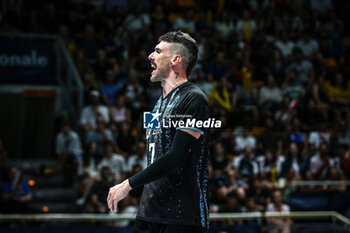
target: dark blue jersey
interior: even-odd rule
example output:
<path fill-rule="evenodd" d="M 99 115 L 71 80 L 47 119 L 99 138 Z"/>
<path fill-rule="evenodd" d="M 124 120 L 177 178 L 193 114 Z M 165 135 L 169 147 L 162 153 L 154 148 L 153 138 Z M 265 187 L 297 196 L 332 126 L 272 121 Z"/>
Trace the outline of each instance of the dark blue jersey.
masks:
<path fill-rule="evenodd" d="M 157 129 L 147 129 L 146 134 L 147 145 L 146 152 L 149 165 L 165 154 L 170 149 L 176 130 L 187 128 L 201 132 L 202 135 L 194 143 L 189 151 L 189 155 L 181 168 L 160 179 L 145 185 L 138 210 L 137 218 L 142 220 L 167 224 L 190 225 L 196 225 L 207 229 L 209 222 L 208 189 L 207 184 L 208 179 L 209 137 L 209 129 L 196 124 L 195 121 L 204 121 L 209 119 L 210 115 L 207 98 L 199 88 L 190 82 L 186 82 L 173 90 L 165 98 L 160 97 L 153 110 L 161 114 L 161 127 Z"/>

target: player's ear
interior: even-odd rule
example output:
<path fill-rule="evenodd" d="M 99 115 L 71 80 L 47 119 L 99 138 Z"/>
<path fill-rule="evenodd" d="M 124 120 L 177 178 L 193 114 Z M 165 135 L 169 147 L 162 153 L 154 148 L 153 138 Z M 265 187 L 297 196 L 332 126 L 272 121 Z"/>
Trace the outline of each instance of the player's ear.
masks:
<path fill-rule="evenodd" d="M 181 55 L 177 54 L 173 56 L 171 61 L 171 65 L 173 66 L 179 64 L 181 61 L 182 60 Z"/>

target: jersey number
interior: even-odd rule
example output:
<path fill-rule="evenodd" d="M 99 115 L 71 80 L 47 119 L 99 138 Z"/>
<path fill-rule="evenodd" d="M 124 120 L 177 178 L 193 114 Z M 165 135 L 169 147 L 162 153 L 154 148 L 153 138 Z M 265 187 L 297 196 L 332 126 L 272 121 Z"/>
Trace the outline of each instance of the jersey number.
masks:
<path fill-rule="evenodd" d="M 150 143 L 149 148 L 150 153 L 151 151 L 151 165 L 153 163 L 155 151 L 155 143 Z"/>

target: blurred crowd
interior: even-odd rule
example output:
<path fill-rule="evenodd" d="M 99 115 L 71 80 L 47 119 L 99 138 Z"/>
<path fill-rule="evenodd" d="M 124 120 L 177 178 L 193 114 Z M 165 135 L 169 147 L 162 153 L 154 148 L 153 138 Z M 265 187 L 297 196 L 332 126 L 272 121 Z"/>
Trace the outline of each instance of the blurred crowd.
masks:
<path fill-rule="evenodd" d="M 29 213 L 28 203 L 32 200 L 32 194 L 29 186 L 27 182 L 23 178 L 23 172 L 16 167 L 8 165 L 8 152 L 4 144 L 2 139 L 0 139 L 0 213 Z"/>
<path fill-rule="evenodd" d="M 149 81 L 151 69 L 147 56 L 153 51 L 159 36 L 170 30 L 182 30 L 191 34 L 199 43 L 199 59 L 189 79 L 198 85 L 208 97 L 213 116 L 224 123 L 221 129 L 212 131 L 210 162 L 209 195 L 212 212 L 290 211 L 286 202 L 294 181 L 303 180 L 347 180 L 350 176 L 350 66 L 348 1 L 316 0 L 226 0 L 207 1 L 185 0 L 142 0 L 92 0 L 34 1 L 5 0 L 0 9 L 0 30 L 10 32 L 50 33 L 59 34 L 63 39 L 83 80 L 86 106 L 81 115 L 79 129 L 73 130 L 69 122 L 63 120 L 61 131 L 56 138 L 56 151 L 59 165 L 68 177 L 77 177 L 71 180 L 82 197 L 76 202 L 84 206 L 84 211 L 107 212 L 105 198 L 109 186 L 146 167 L 144 131 L 142 127 L 142 111 L 151 110 L 161 93 L 160 85 Z M 136 190 L 130 197 L 123 201 L 120 211 L 135 212 L 140 191 Z M 346 190 L 346 186 L 310 186 L 298 188 L 310 190 Z M 282 226 L 290 220 L 275 219 L 280 231 L 288 232 Z"/>

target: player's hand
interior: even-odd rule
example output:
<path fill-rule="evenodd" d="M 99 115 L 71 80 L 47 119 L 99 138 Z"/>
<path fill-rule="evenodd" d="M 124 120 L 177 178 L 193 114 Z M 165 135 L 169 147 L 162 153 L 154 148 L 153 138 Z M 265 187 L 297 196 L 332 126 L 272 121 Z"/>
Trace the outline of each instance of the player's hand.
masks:
<path fill-rule="evenodd" d="M 131 189 L 132 189 L 130 185 L 128 180 L 125 180 L 125 181 L 110 188 L 109 191 L 107 199 L 108 208 L 112 211 L 116 213 L 117 209 L 118 202 L 126 197 Z"/>

